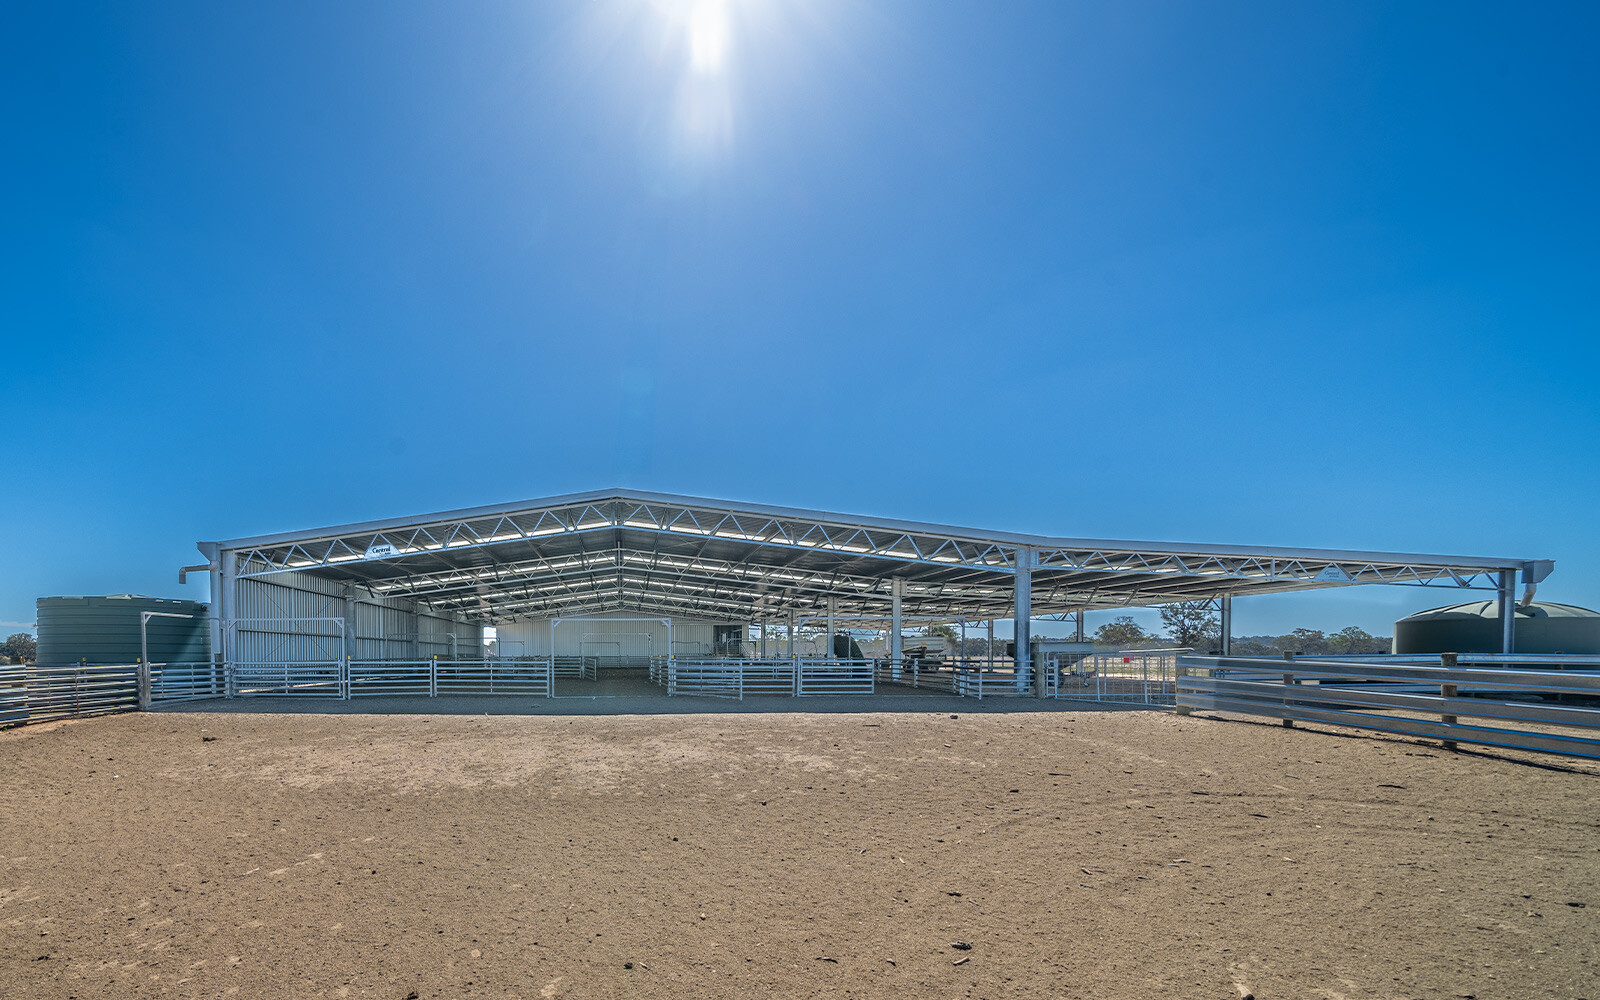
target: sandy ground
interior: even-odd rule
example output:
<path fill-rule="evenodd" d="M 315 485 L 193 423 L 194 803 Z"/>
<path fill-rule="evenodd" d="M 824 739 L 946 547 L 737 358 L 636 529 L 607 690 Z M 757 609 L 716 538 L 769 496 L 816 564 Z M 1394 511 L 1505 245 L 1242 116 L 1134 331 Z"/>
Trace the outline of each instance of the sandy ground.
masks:
<path fill-rule="evenodd" d="M 0 733 L 0 997 L 965 997 L 1600 997 L 1600 767 L 1555 758 L 1443 751 L 1423 744 L 1158 713 L 949 713 L 559 716 L 186 714 L 125 715 Z"/>

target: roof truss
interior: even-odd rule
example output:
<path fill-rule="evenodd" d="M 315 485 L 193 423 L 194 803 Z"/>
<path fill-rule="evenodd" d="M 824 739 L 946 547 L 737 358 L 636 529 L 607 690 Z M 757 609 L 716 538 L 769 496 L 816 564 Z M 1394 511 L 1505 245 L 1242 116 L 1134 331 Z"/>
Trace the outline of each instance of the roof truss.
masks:
<path fill-rule="evenodd" d="M 838 618 L 880 619 L 888 613 L 893 578 L 903 578 L 906 615 L 975 621 L 1010 616 L 1015 575 L 1024 568 L 1032 574 L 1033 608 L 1036 616 L 1234 595 L 1374 583 L 1476 589 L 1494 589 L 1502 572 L 1549 564 L 1518 560 L 1080 540 L 1030 536 L 663 495 L 616 492 L 592 494 L 276 536 L 210 544 L 241 580 L 303 572 L 352 582 L 379 596 L 413 599 L 440 613 L 489 624 L 521 617 L 545 617 L 609 610 L 694 614 L 731 621 L 821 613 L 831 599 Z"/>

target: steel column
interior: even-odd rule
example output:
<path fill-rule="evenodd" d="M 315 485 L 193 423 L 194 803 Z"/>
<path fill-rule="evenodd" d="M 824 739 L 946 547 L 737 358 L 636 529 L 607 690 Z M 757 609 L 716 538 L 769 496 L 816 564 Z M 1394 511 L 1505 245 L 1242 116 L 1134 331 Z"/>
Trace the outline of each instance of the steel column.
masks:
<path fill-rule="evenodd" d="M 1498 591 L 1498 612 L 1500 624 L 1502 653 L 1510 654 L 1515 652 L 1515 590 L 1516 570 L 1508 568 L 1500 571 Z"/>
<path fill-rule="evenodd" d="M 1019 564 L 1014 577 L 1014 626 L 1016 685 L 1018 693 L 1024 693 L 1031 665 L 1031 558 L 1024 561 L 1019 553 Z M 1045 691 L 1042 672 L 1035 672 L 1036 676 L 1032 677 L 1034 694 L 1042 699 Z M 1032 552 L 1025 552 L 1030 557 Z"/>
<path fill-rule="evenodd" d="M 836 652 L 834 646 L 835 620 L 837 609 L 837 598 L 830 595 L 827 599 L 827 626 L 826 657 L 830 659 L 836 658 Z"/>
<path fill-rule="evenodd" d="M 791 606 L 787 619 L 787 637 L 788 655 L 791 659 L 797 655 L 798 648 L 797 625 L 797 611 Z"/>
<path fill-rule="evenodd" d="M 209 585 L 208 601 L 209 629 L 209 653 L 212 683 L 211 692 L 214 696 L 217 692 L 216 685 L 218 677 L 224 672 L 223 661 L 224 635 L 222 623 L 221 601 L 222 581 L 220 566 L 220 554 L 214 550 L 206 553 L 212 568 L 208 571 Z"/>
<path fill-rule="evenodd" d="M 896 577 L 891 580 L 891 627 L 889 641 L 889 654 L 891 662 L 891 675 L 894 680 L 900 681 L 902 671 L 902 651 L 903 599 L 905 584 L 904 578 Z"/>
<path fill-rule="evenodd" d="M 151 700 L 151 678 L 147 636 L 147 626 L 152 613 L 148 611 L 142 611 L 140 621 L 141 655 L 138 673 L 138 704 L 141 711 L 146 711 L 150 708 Z"/>
<path fill-rule="evenodd" d="M 1232 609 L 1232 595 L 1225 595 L 1220 598 L 1220 655 L 1225 656 L 1231 655 Z"/>
<path fill-rule="evenodd" d="M 219 551 L 217 557 L 219 568 L 219 601 L 221 608 L 221 652 L 225 686 L 225 697 L 230 698 L 234 696 L 233 676 L 238 652 L 233 648 L 237 640 L 237 632 L 231 625 L 237 613 L 237 555 L 229 551 Z"/>
<path fill-rule="evenodd" d="M 344 621 L 343 632 L 346 637 L 347 646 L 346 655 L 353 657 L 359 656 L 361 652 L 357 647 L 356 638 L 358 634 L 356 625 L 357 619 L 357 601 L 354 584 L 346 583 L 342 589 L 342 616 Z M 388 650 L 384 649 L 380 655 L 388 655 Z"/>
<path fill-rule="evenodd" d="M 413 599 L 408 602 L 411 616 L 411 626 L 409 648 L 409 659 L 414 660 L 421 660 L 420 641 L 420 623 L 421 619 L 420 604 L 417 600 Z"/>

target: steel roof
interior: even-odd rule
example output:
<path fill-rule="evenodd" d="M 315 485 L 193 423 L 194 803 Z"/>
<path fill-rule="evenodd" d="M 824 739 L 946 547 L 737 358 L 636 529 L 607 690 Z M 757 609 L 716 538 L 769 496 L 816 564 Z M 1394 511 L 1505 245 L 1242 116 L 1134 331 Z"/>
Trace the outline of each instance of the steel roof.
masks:
<path fill-rule="evenodd" d="M 882 618 L 888 611 L 892 578 L 903 578 L 907 617 L 979 620 L 1010 617 L 1016 570 L 1031 569 L 1034 616 L 1047 617 L 1082 610 L 1373 583 L 1492 589 L 1501 570 L 1523 571 L 1528 579 L 1542 579 L 1553 563 L 1519 558 L 1430 555 L 1266 546 L 1204 545 L 1034 535 L 621 489 L 199 544 L 209 558 L 230 557 L 240 579 L 300 572 L 357 583 L 380 595 L 412 598 L 482 623 L 620 610 L 744 621 L 763 616 L 821 615 L 832 597 L 841 620 Z"/>

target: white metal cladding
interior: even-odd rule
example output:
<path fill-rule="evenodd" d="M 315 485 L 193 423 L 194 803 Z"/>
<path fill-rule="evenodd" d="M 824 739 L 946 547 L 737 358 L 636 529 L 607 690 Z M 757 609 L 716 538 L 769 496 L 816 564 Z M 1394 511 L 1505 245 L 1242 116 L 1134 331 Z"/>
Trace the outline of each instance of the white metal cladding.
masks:
<path fill-rule="evenodd" d="M 412 659 L 452 655 L 475 657 L 481 655 L 481 626 L 424 609 L 413 600 L 399 597 L 376 597 L 343 581 L 296 572 L 264 578 L 248 577 L 236 581 L 233 619 L 225 624 L 230 636 L 230 660 L 241 663 L 322 662 L 345 656 L 360 659 Z"/>
<path fill-rule="evenodd" d="M 236 565 L 241 584 L 299 574 L 359 586 L 376 601 L 416 600 L 436 615 L 488 625 L 515 619 L 621 612 L 725 622 L 780 621 L 790 612 L 815 619 L 831 601 L 838 626 L 883 619 L 898 577 L 908 620 L 990 620 L 1012 616 L 1014 580 L 1029 578 L 1034 617 L 1060 616 L 1083 610 L 1373 583 L 1502 590 L 1520 571 L 1525 583 L 1538 583 L 1554 564 L 1540 560 L 1079 539 L 1010 533 L 633 491 L 603 491 L 400 519 L 201 545 L 202 551 Z"/>
<path fill-rule="evenodd" d="M 268 579 L 239 580 L 236 590 L 233 619 L 225 624 L 229 631 L 229 662 L 260 663 L 331 661 L 349 654 L 339 622 L 344 616 L 343 583 L 296 572 Z"/>
<path fill-rule="evenodd" d="M 664 622 L 657 620 L 631 620 L 645 617 L 621 611 L 602 613 L 565 620 L 555 629 L 556 655 L 638 658 L 667 655 L 668 629 Z M 496 627 L 502 655 L 550 656 L 551 630 L 549 619 L 508 623 Z M 714 624 L 673 618 L 671 630 L 672 651 L 675 656 L 709 656 L 714 636 Z"/>

